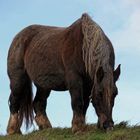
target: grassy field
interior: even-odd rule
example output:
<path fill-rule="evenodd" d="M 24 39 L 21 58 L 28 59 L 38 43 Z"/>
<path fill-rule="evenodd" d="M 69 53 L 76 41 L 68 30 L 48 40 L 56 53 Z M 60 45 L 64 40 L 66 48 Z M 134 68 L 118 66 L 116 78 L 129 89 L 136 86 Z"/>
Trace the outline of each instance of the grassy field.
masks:
<path fill-rule="evenodd" d="M 98 130 L 95 125 L 90 125 L 88 126 L 86 131 L 82 133 L 78 134 L 72 134 L 71 129 L 69 128 L 63 128 L 65 129 L 60 128 L 56 128 L 39 131 L 36 131 L 31 133 L 27 135 L 23 135 L 5 136 L 0 136 L 0 140 L 140 140 L 140 126 L 135 126 L 131 127 L 126 125 L 125 123 L 121 123 L 121 124 L 115 126 L 115 127 L 114 131 L 106 133 L 101 131 L 102 130 Z"/>

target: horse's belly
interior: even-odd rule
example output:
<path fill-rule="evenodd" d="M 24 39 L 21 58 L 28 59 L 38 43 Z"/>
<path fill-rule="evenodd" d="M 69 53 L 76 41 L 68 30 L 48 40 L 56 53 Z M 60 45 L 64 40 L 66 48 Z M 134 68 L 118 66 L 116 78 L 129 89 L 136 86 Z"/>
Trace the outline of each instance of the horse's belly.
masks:
<path fill-rule="evenodd" d="M 67 89 L 64 76 L 63 74 L 48 74 L 44 75 L 45 74 L 41 75 L 38 75 L 33 81 L 34 83 L 45 89 L 55 90 L 58 91 L 62 91 L 67 90 Z"/>

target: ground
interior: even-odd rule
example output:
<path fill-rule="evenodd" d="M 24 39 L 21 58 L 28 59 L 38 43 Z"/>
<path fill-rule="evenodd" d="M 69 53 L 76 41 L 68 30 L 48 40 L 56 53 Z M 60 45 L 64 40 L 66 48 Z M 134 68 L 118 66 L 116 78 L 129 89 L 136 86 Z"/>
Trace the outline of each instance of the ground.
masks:
<path fill-rule="evenodd" d="M 108 132 L 108 133 L 102 131 L 96 128 L 96 125 L 88 125 L 86 130 L 83 133 L 75 134 L 72 133 L 70 128 L 58 128 L 48 129 L 40 131 L 35 131 L 29 134 L 25 135 L 21 135 L 5 136 L 0 136 L 0 140 L 140 140 L 140 126 L 128 126 L 126 122 L 121 122 L 121 123 L 117 125 L 116 124 L 114 129 L 112 132 Z"/>

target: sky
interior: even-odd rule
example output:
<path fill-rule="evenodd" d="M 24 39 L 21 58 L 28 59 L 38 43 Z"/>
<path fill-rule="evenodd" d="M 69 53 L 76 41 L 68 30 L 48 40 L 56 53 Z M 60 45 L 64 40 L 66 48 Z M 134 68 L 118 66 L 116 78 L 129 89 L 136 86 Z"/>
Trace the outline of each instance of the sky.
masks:
<path fill-rule="evenodd" d="M 116 97 L 115 104 L 113 112 L 113 118 L 116 124 L 122 121 L 128 121 L 131 125 L 140 124 L 140 74 L 139 76 L 140 69 L 140 65 L 139 61 L 140 55 L 140 0 L 98 0 L 58 0 L 60 1 L 52 0 L 26 0 L 22 1 L 16 0 L 0 0 L 0 134 L 5 134 L 9 116 L 8 100 L 10 93 L 9 84 L 9 80 L 7 74 L 7 56 L 8 50 L 13 38 L 20 30 L 29 25 L 34 24 L 38 24 L 58 26 L 67 26 L 71 25 L 74 21 L 81 17 L 82 13 L 87 13 L 99 24 L 111 41 L 113 45 L 115 50 L 116 60 L 116 66 L 121 63 L 121 75 L 117 84 L 119 92 L 118 96 Z M 58 92 L 52 91 L 50 96 L 48 99 L 47 113 L 53 127 L 71 127 L 72 112 L 69 93 L 68 91 L 64 92 Z M 94 108 L 90 105 L 86 117 L 87 123 L 97 123 L 97 117 Z M 24 125 L 21 130 L 25 132 Z M 36 124 L 32 129 L 37 129 Z"/>

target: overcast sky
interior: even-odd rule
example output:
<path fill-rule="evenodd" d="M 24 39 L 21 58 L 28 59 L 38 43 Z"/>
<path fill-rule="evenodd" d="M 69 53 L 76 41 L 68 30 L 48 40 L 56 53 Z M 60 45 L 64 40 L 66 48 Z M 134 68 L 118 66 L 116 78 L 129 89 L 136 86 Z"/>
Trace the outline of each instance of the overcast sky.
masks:
<path fill-rule="evenodd" d="M 121 121 L 129 121 L 130 124 L 135 124 L 140 123 L 140 61 L 139 63 L 140 57 L 140 0 L 115 0 L 117 1 L 109 0 L 58 0 L 60 1 L 52 0 L 26 0 L 22 1 L 16 0 L 0 0 L 0 64 L 0 134 L 6 134 L 6 127 L 8 120 L 9 116 L 8 99 L 10 93 L 9 86 L 9 80 L 7 76 L 7 61 L 6 63 L 8 49 L 13 38 L 20 30 L 27 26 L 31 24 L 39 24 L 61 26 L 68 26 L 76 20 L 81 17 L 82 13 L 87 12 L 102 28 L 108 36 L 114 45 L 116 57 L 116 65 L 121 64 L 122 73 L 119 80 L 117 84 L 119 90 L 119 94 L 116 99 L 113 116 L 115 123 L 119 123 Z M 48 104 L 47 111 L 49 118 L 52 123 L 54 127 L 71 127 L 72 112 L 70 104 L 70 97 L 68 92 L 54 92 L 54 90 L 48 100 Z M 96 123 L 97 117 L 92 106 L 90 106 L 88 110 L 87 117 L 87 123 Z"/>

